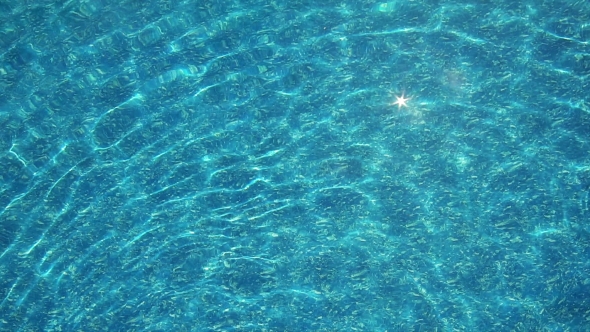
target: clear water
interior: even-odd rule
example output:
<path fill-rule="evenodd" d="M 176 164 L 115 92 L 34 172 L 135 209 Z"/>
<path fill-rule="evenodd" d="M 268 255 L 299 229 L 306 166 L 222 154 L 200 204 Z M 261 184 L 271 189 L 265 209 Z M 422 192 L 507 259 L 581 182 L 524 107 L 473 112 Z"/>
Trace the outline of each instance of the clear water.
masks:
<path fill-rule="evenodd" d="M 590 4 L 584 1 L 183 1 L 0 1 L 0 331 L 588 331 L 590 327 L 590 100 Z"/>

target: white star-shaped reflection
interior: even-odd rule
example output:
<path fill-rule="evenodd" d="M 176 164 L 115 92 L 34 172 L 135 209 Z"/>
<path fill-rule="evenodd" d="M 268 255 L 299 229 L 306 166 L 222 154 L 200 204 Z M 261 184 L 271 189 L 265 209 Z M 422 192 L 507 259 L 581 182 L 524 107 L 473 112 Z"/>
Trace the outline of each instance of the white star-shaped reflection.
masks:
<path fill-rule="evenodd" d="M 393 103 L 393 105 L 398 105 L 398 109 L 400 109 L 402 107 L 407 107 L 407 102 L 412 98 L 406 98 L 403 93 L 400 97 L 396 96 L 396 102 Z"/>

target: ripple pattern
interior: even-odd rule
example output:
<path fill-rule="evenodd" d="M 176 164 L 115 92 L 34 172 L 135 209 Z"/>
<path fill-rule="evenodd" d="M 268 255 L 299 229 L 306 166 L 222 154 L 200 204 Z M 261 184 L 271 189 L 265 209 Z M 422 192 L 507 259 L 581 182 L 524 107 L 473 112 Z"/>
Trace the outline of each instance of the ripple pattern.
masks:
<path fill-rule="evenodd" d="M 0 174 L 0 331 L 584 331 L 590 319 L 590 151 L 590 5 L 583 1 L 329 1 L 98 1 L 0 1 Z M 405 106 L 394 103 L 402 95 L 410 98 Z"/>

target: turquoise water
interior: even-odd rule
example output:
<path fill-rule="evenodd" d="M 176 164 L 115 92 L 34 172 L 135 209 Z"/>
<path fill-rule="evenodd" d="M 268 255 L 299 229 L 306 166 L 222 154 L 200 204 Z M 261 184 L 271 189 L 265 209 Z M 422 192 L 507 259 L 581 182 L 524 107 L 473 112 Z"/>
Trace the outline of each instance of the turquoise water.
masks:
<path fill-rule="evenodd" d="M 590 331 L 590 100 L 590 5 L 583 1 L 242 1 L 0 1 L 0 331 Z"/>

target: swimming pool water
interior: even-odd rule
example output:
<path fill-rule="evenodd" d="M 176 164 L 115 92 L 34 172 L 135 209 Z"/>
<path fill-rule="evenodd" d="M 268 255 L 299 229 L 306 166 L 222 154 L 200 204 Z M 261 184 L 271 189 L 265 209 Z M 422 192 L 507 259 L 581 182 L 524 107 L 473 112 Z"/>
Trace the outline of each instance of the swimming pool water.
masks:
<path fill-rule="evenodd" d="M 590 5 L 582 1 L 277 1 L 0 1 L 0 331 L 587 331 L 590 327 L 590 102 Z"/>

